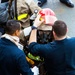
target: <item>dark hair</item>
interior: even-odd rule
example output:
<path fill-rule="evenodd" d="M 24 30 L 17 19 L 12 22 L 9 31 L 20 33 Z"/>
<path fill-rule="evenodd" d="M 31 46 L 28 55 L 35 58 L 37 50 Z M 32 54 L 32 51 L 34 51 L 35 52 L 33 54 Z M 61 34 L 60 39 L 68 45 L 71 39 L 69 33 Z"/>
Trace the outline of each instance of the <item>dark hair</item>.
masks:
<path fill-rule="evenodd" d="M 11 35 L 17 30 L 20 30 L 21 26 L 20 27 L 20 22 L 16 20 L 8 20 L 6 24 L 5 32 Z"/>
<path fill-rule="evenodd" d="M 65 22 L 59 20 L 55 21 L 55 22 L 53 26 L 53 30 L 59 38 L 60 37 L 61 37 L 66 35 L 67 29 L 67 24 L 66 26 Z"/>

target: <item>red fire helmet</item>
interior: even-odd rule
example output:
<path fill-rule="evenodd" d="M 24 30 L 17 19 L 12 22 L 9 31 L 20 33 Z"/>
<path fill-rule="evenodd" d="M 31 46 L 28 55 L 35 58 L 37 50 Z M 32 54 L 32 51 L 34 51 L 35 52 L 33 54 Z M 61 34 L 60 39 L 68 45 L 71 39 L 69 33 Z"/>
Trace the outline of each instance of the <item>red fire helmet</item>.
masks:
<path fill-rule="evenodd" d="M 49 8 L 45 8 L 41 10 L 40 9 L 39 13 L 41 16 L 41 20 L 43 18 L 45 20 L 45 24 L 50 25 L 52 26 L 57 19 L 55 13 Z"/>

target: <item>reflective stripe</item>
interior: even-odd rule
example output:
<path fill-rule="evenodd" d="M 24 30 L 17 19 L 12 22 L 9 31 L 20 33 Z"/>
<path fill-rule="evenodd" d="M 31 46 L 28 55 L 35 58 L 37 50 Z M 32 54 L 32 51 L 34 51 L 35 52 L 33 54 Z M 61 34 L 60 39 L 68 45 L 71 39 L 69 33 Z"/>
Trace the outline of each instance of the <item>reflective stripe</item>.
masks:
<path fill-rule="evenodd" d="M 28 17 L 28 14 L 24 13 L 26 14 L 22 14 L 18 16 L 18 20 L 21 20 Z"/>

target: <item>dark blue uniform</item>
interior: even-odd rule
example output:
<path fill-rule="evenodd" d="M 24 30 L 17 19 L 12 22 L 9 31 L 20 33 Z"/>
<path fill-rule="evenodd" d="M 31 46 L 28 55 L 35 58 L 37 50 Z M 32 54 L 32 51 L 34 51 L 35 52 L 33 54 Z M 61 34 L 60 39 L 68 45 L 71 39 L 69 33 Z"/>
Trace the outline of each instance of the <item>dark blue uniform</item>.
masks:
<path fill-rule="evenodd" d="M 39 44 L 34 42 L 29 45 L 29 49 L 31 53 L 39 55 L 43 57 L 44 57 L 44 61 L 45 61 L 46 68 L 48 75 L 75 75 L 75 38 L 67 38 L 69 39 L 65 38 L 64 40 L 54 41 L 50 43 L 46 44 L 42 45 L 44 44 Z"/>
<path fill-rule="evenodd" d="M 21 75 L 19 74 L 26 75 L 33 75 L 33 74 L 30 69 L 27 63 L 24 52 L 17 47 L 14 43 L 7 39 L 3 38 L 1 39 L 0 40 L 0 75 Z"/>

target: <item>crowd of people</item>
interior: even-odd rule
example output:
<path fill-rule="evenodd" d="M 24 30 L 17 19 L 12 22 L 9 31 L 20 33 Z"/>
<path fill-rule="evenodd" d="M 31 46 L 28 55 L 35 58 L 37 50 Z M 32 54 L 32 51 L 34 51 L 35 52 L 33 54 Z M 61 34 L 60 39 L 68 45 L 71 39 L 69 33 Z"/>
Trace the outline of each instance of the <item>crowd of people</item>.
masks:
<path fill-rule="evenodd" d="M 39 8 L 48 0 L 37 0 L 39 1 L 38 5 L 32 0 L 17 0 L 17 14 L 20 15 L 24 14 L 28 14 L 27 17 L 20 20 L 21 21 L 12 19 L 7 21 L 4 30 L 5 28 L 5 33 L 1 36 L 0 41 L 0 75 L 41 75 L 39 71 L 38 66 L 35 67 L 34 63 L 33 66 L 30 66 L 27 56 L 27 55 L 24 50 L 24 43 L 20 43 L 21 42 L 20 40 L 24 41 L 25 43 L 25 39 L 27 42 L 27 46 L 26 46 L 29 53 L 32 53 L 30 54 L 35 55 L 43 58 L 44 66 L 43 64 L 44 71 L 45 69 L 45 74 L 41 74 L 44 75 L 75 75 L 75 47 L 74 45 L 75 37 L 68 37 L 67 32 L 68 32 L 68 28 L 65 22 L 61 20 L 58 20 L 54 12 L 49 8 L 43 8 L 45 9 Z M 30 25 L 30 18 L 31 14 L 34 14 L 34 12 L 37 8 L 37 16 L 35 16 L 35 20 L 33 21 L 33 25 Z M 74 4 L 68 0 L 61 0 L 59 1 L 65 4 L 70 7 L 74 7 Z M 8 1 L 10 0 L 2 0 L 1 3 L 3 3 Z M 29 36 L 29 37 L 28 41 L 25 38 L 25 36 Z M 42 30 L 43 33 L 39 32 L 38 31 Z M 40 34 L 40 37 L 38 37 L 38 34 Z M 39 39 L 41 38 L 41 40 Z M 43 43 L 42 41 L 43 39 Z M 39 41 L 40 40 L 40 43 Z"/>

